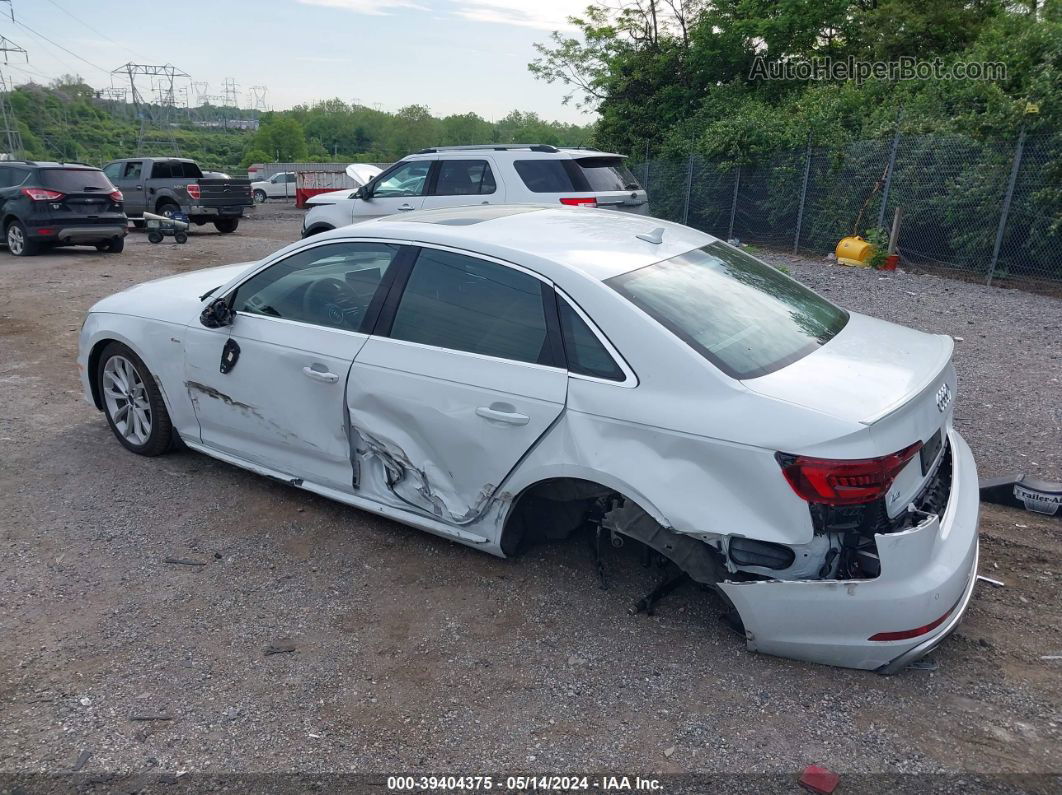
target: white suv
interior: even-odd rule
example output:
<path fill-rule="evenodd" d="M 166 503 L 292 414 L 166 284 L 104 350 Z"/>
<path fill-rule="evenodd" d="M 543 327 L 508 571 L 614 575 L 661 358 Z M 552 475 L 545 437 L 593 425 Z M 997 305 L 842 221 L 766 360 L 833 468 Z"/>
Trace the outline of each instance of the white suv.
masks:
<path fill-rule="evenodd" d="M 433 209 L 467 205 L 513 204 L 551 204 L 593 206 L 649 215 L 647 194 L 624 163 L 625 156 L 588 149 L 559 149 L 553 146 L 523 144 L 444 147 L 425 149 L 403 158 L 355 193 L 354 197 L 311 209 L 303 220 L 303 237 L 374 218 L 421 209 Z"/>

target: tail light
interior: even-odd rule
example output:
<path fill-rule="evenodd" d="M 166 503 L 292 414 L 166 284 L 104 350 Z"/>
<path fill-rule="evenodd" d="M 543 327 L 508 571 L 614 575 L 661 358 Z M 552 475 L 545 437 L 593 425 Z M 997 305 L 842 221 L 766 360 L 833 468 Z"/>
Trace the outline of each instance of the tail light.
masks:
<path fill-rule="evenodd" d="M 116 189 L 109 194 L 110 197 L 113 202 L 118 203 L 124 201 L 124 196 L 121 191 Z"/>
<path fill-rule="evenodd" d="M 918 442 L 893 454 L 873 459 L 835 460 L 777 453 L 776 457 L 788 482 L 798 496 L 809 502 L 837 506 L 867 504 L 884 497 L 898 474 L 921 449 L 923 442 Z"/>
<path fill-rule="evenodd" d="M 569 198 L 560 198 L 560 203 L 570 206 L 578 206 L 597 207 L 597 199 L 594 197 L 571 197 Z"/>
<path fill-rule="evenodd" d="M 39 188 L 22 188 L 21 193 L 34 201 L 56 201 L 64 198 L 65 194 L 61 192 Z"/>
<path fill-rule="evenodd" d="M 191 183 L 185 186 L 186 190 L 190 198 L 197 200 L 199 200 L 201 196 L 201 191 L 199 185 L 195 183 Z"/>
<path fill-rule="evenodd" d="M 937 619 L 926 625 L 912 629 L 902 631 L 880 632 L 873 635 L 868 638 L 869 641 L 891 641 L 911 639 L 931 632 L 943 624 L 946 619 L 953 613 L 955 607 L 953 607 Z"/>

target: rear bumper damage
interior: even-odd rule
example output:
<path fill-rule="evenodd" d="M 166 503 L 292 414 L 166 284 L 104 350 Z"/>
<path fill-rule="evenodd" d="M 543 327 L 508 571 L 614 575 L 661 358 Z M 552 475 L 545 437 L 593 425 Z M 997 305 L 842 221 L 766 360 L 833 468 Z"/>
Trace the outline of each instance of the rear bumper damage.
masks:
<path fill-rule="evenodd" d="M 875 535 L 882 570 L 877 578 L 861 580 L 771 580 L 748 582 L 721 582 L 718 587 L 729 597 L 741 618 L 750 650 L 819 663 L 893 673 L 932 650 L 957 627 L 971 600 L 977 574 L 979 497 L 978 480 L 973 455 L 958 432 L 948 434 L 953 454 L 952 489 L 943 514 L 930 514 L 909 530 Z M 876 635 L 894 636 L 918 630 L 918 634 L 900 639 L 871 640 Z"/>

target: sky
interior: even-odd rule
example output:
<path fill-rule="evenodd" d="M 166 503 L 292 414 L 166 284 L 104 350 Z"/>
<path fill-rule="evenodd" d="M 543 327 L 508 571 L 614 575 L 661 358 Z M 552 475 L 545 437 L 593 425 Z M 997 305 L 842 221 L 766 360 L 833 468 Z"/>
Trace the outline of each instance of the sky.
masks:
<path fill-rule="evenodd" d="M 535 57 L 534 42 L 546 42 L 552 30 L 567 29 L 566 18 L 583 10 L 586 0 L 183 0 L 178 4 L 161 0 L 134 3 L 119 0 L 0 0 L 0 34 L 28 51 L 29 63 L 20 54 L 10 54 L 5 76 L 17 83 L 75 73 L 95 88 L 112 86 L 110 71 L 127 63 L 171 64 L 189 74 L 193 81 L 209 83 L 206 94 L 222 95 L 224 78 L 233 77 L 248 107 L 250 86 L 266 86 L 265 102 L 272 110 L 334 97 L 390 111 L 412 104 L 427 105 L 436 116 L 473 111 L 491 121 L 515 109 L 535 112 L 544 118 L 586 124 L 592 117 L 563 102 L 564 86 L 534 80 L 526 65 Z M 13 4 L 14 23 L 6 10 Z M 126 85 L 116 76 L 114 85 Z"/>

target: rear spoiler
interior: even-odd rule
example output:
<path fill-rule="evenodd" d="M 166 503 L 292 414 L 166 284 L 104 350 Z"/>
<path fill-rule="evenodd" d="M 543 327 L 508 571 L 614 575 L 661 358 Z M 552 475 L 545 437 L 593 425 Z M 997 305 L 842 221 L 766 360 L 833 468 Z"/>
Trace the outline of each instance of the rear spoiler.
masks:
<path fill-rule="evenodd" d="M 878 412 L 864 419 L 860 420 L 860 424 L 870 426 L 890 416 L 907 404 L 913 398 L 922 394 L 928 389 L 935 385 L 942 372 L 951 360 L 954 349 L 954 339 L 947 335 L 936 335 L 943 341 L 940 354 L 931 368 L 927 368 L 928 375 L 921 383 L 904 394 L 898 396 L 896 400 Z"/>

